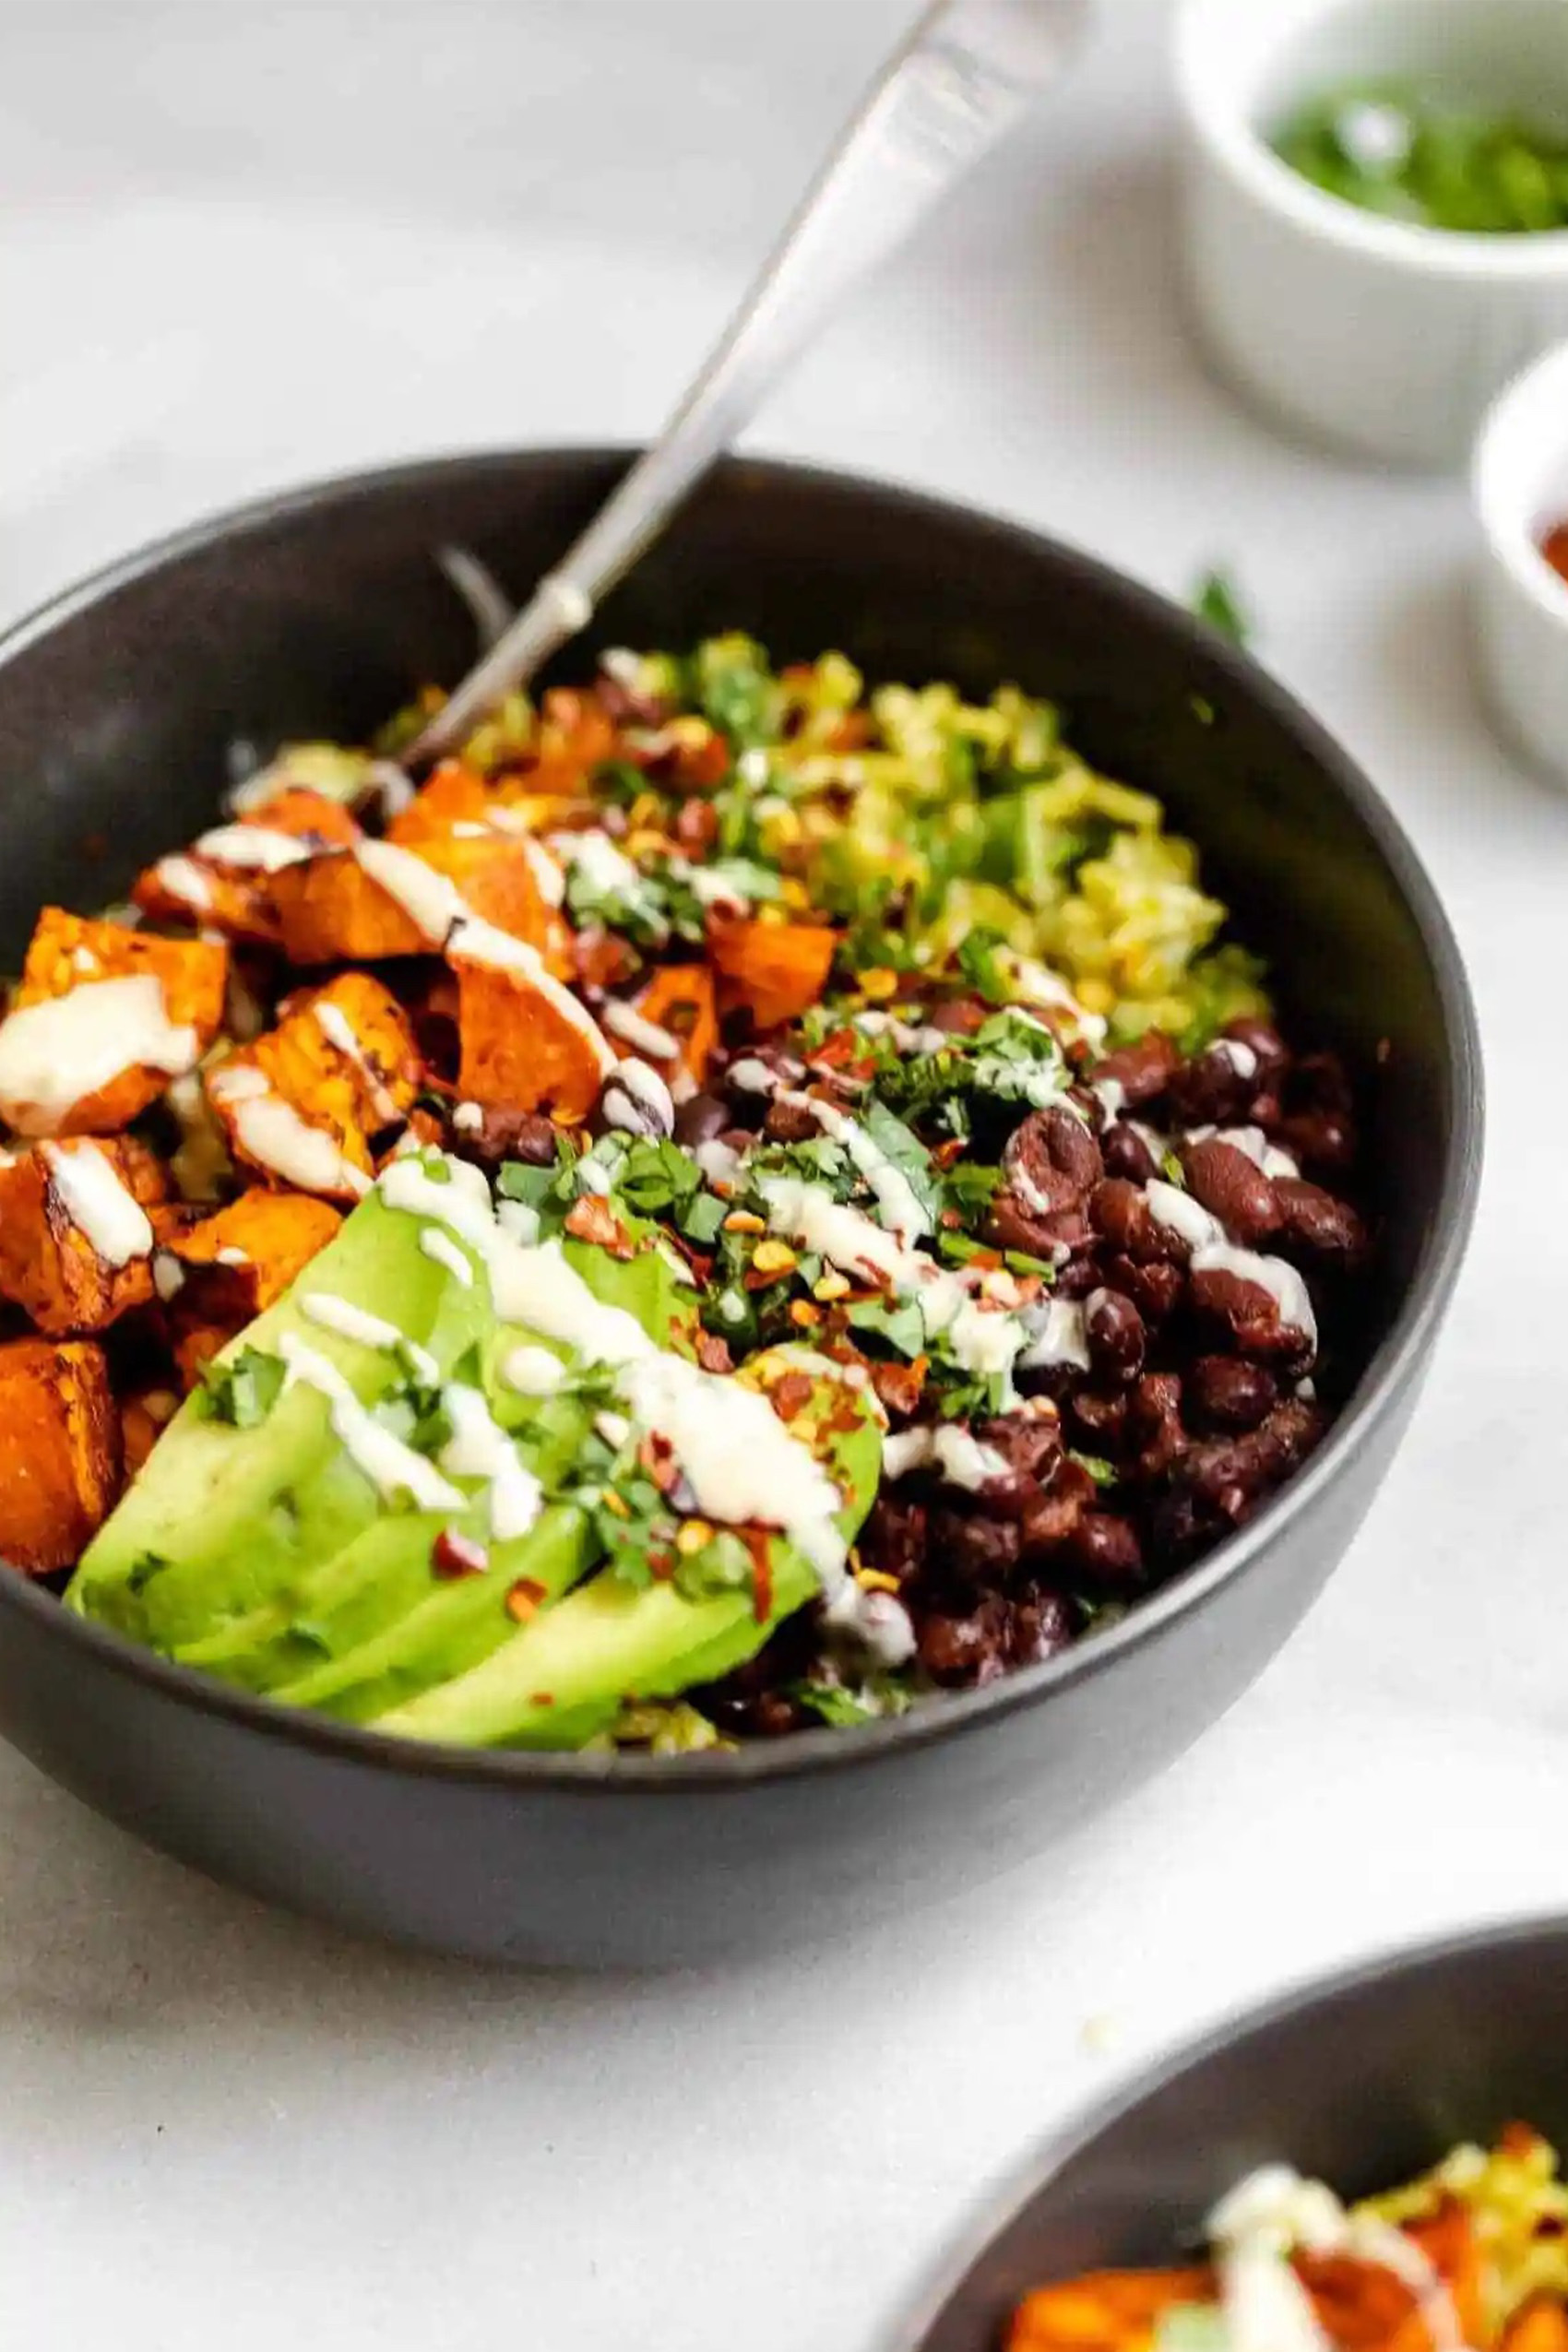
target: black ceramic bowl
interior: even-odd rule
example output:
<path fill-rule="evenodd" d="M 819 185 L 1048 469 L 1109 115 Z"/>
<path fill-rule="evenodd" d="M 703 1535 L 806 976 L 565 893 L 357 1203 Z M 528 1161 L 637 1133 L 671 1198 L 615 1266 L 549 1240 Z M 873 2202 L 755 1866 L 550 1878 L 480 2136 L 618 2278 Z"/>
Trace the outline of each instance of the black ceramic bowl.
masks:
<path fill-rule="evenodd" d="M 1351 1973 L 1297 1990 L 1167 2061 L 1105 2108 L 1060 2138 L 988 2221 L 980 2247 L 900 2341 L 903 2352 L 995 2352 L 1008 2314 L 1028 2288 L 1102 2266 L 1170 2263 L 1202 2235 L 1202 2219 L 1226 2190 L 1260 2164 L 1283 2160 L 1351 2198 L 1386 2188 L 1431 2166 L 1459 2140 L 1489 2141 L 1511 2120 L 1532 2122 L 1561 2146 L 1568 2134 L 1568 2038 L 1562 2032 L 1568 1976 L 1568 1918 L 1490 1930 L 1381 1958 Z"/>
<path fill-rule="evenodd" d="M 1370 784 L 1312 721 L 1247 660 L 1167 603 L 1076 552 L 1004 523 L 892 489 L 766 463 L 724 465 L 606 610 L 596 640 L 680 646 L 721 628 L 747 628 L 784 659 L 842 646 L 874 678 L 950 678 L 980 694 L 1004 678 L 1062 699 L 1088 756 L 1165 796 L 1308 1028 L 1380 1073 L 1378 1144 L 1386 1241 L 1368 1306 L 1372 1361 L 1328 1444 L 1253 1526 L 1111 1633 L 1060 1660 L 861 1733 L 822 1730 L 719 1758 L 484 1756 L 418 1748 L 279 1709 L 177 1669 L 65 1613 L 47 1593 L 0 1574 L 0 1731 L 86 1801 L 208 1871 L 306 1911 L 410 1942 L 517 1961 L 661 1962 L 805 1934 L 992 1875 L 1128 1791 L 1172 1758 L 1243 1691 L 1319 1590 L 1370 1503 L 1412 1406 L 1467 1236 L 1479 1162 L 1480 1081 L 1473 1012 L 1447 923 L 1407 842 Z M 458 458 L 330 483 L 208 524 L 93 581 L 18 629 L 0 651 L 0 803 L 15 813 L 0 881 L 2 950 L 14 960 L 42 899 L 101 903 L 145 861 L 209 822 L 233 742 L 364 734 L 424 680 L 455 677 L 472 651 L 468 621 L 431 559 L 444 542 L 466 543 L 519 588 L 559 555 L 618 477 L 624 453 L 540 453 Z M 83 844 L 96 835 L 111 851 L 89 871 Z"/>

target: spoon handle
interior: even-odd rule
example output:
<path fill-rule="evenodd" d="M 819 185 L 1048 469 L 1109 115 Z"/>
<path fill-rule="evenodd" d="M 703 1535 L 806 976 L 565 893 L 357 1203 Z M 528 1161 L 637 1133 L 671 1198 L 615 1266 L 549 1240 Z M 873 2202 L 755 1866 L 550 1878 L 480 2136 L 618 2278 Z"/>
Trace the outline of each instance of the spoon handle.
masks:
<path fill-rule="evenodd" d="M 678 503 L 751 419 L 763 398 L 849 291 L 907 236 L 932 206 L 1014 124 L 1068 59 L 1088 18 L 1091 0 L 934 0 L 881 73 L 804 197 L 735 316 L 657 442 L 633 465 L 597 516 L 418 739 L 408 756 L 420 762 L 450 749 L 508 692 L 525 683 L 559 647 L 586 625 L 594 609 L 660 533 Z"/>

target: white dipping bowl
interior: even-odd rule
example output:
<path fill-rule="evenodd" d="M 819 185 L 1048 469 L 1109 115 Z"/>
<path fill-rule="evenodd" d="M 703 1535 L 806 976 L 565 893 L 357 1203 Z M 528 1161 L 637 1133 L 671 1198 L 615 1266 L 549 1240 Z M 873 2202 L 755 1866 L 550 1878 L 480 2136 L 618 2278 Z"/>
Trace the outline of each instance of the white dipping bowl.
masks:
<path fill-rule="evenodd" d="M 1483 671 L 1493 707 L 1505 731 L 1537 765 L 1568 787 L 1568 585 L 1545 559 L 1538 543 L 1547 529 L 1568 519 L 1568 343 L 1537 361 L 1500 398 L 1486 421 L 1477 449 L 1472 488 L 1484 535 L 1478 609 Z"/>
<path fill-rule="evenodd" d="M 1489 400 L 1536 354 L 1568 333 L 1568 231 L 1486 236 L 1448 232 L 1384 220 L 1319 190 L 1279 160 L 1267 143 L 1296 106 L 1340 82 L 1364 77 L 1413 78 L 1483 111 L 1515 112 L 1568 137 L 1568 0 L 1182 0 L 1177 20 L 1177 72 L 1183 124 L 1183 202 L 1187 267 L 1197 326 L 1222 373 L 1286 425 L 1357 453 L 1415 468 L 1460 468 Z"/>

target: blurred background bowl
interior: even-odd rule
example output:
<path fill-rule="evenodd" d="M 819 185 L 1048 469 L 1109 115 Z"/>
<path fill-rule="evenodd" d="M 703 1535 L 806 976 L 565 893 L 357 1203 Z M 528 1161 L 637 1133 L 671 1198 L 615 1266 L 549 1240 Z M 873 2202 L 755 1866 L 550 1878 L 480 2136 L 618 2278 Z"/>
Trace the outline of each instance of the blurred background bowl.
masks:
<path fill-rule="evenodd" d="M 1522 113 L 1568 136 L 1568 8 L 1563 0 L 1181 0 L 1177 22 L 1177 80 L 1182 128 L 1183 231 L 1190 300 L 1202 339 L 1226 377 L 1287 426 L 1360 454 L 1418 468 L 1462 467 L 1486 404 L 1524 364 L 1568 331 L 1568 232 L 1461 235 L 1379 217 L 1318 189 L 1273 153 L 1268 137 L 1295 105 L 1355 78 L 1411 78 L 1483 112 Z"/>
<path fill-rule="evenodd" d="M 1547 561 L 1540 547 L 1546 531 L 1568 523 L 1568 343 L 1554 348 L 1523 374 L 1498 400 L 1484 424 L 1477 450 L 1472 489 L 1484 539 L 1479 586 L 1479 618 L 1486 686 L 1502 727 L 1537 766 L 1560 784 L 1568 785 L 1568 582 Z"/>
<path fill-rule="evenodd" d="M 1111 1630 L 1055 1660 L 859 1732 L 824 1729 L 719 1756 L 479 1754 L 406 1744 L 255 1699 L 124 1644 L 19 1577 L 0 1573 L 0 1730 L 61 1783 L 150 1841 L 277 1902 L 407 1942 L 516 1961 L 664 1962 L 787 1942 L 980 1883 L 1079 1827 L 1170 1761 L 1243 1692 L 1323 1586 L 1377 1491 L 1415 1400 L 1469 1233 L 1480 1161 L 1481 1084 L 1474 1011 L 1448 923 L 1399 826 L 1353 762 L 1252 661 L 1182 612 L 1080 552 L 1002 521 L 885 485 L 770 463 L 727 461 L 606 608 L 589 643 L 681 646 L 724 628 L 750 630 L 783 660 L 839 646 L 874 680 L 952 679 L 973 695 L 1004 679 L 1063 702 L 1075 743 L 1096 764 L 1158 793 L 1204 848 L 1206 875 L 1270 963 L 1286 1019 L 1376 1080 L 1370 1153 L 1383 1241 L 1365 1300 L 1368 1364 L 1326 1444 L 1253 1523 Z M 471 653 L 471 629 L 432 551 L 471 547 L 515 593 L 530 585 L 596 509 L 627 461 L 624 451 L 477 456 L 339 480 L 214 521 L 132 560 L 37 615 L 0 647 L 0 805 L 20 813 L 0 875 L 0 926 L 13 967 L 42 899 L 102 902 L 147 861 L 209 823 L 236 740 L 265 754 L 290 737 L 362 738 L 425 681 L 456 677 Z M 112 848 L 89 877 L 82 845 L 96 836 Z"/>
<path fill-rule="evenodd" d="M 1030 2287 L 1102 2266 L 1170 2264 L 1203 2238 L 1204 2218 L 1226 2191 L 1261 2164 L 1285 2161 L 1351 2199 L 1394 2185 L 1430 2167 L 1462 2139 L 1488 2143 L 1511 2120 L 1531 2121 L 1560 2145 L 1568 2132 L 1568 2039 L 1563 2033 L 1563 1984 L 1568 1981 L 1568 1920 L 1559 1918 L 1499 1928 L 1379 1958 L 1351 1973 L 1298 1990 L 1167 2060 L 1053 2144 L 975 2226 L 961 2271 L 901 2341 L 903 2352 L 996 2352 L 1005 2318 Z"/>

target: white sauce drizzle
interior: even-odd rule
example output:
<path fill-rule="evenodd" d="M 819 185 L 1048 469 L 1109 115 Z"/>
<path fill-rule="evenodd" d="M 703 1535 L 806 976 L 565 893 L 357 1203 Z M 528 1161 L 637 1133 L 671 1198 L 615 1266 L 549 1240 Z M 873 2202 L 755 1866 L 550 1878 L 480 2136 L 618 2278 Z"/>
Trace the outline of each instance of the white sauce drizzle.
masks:
<path fill-rule="evenodd" d="M 236 871 L 257 871 L 270 874 L 308 860 L 315 854 L 309 845 L 288 833 L 260 826 L 235 825 L 218 827 L 199 837 L 194 846 L 196 854 L 212 862 Z"/>
<path fill-rule="evenodd" d="M 832 1105 L 812 1096 L 783 1089 L 778 1098 L 783 1103 L 810 1111 L 826 1133 L 847 1151 L 851 1163 L 868 1183 L 881 1213 L 881 1221 L 905 1247 L 932 1232 L 932 1223 L 908 1178 L 862 1126 Z"/>
<path fill-rule="evenodd" d="M 1229 1273 L 1263 1289 L 1275 1301 L 1282 1324 L 1303 1334 L 1315 1349 L 1318 1335 L 1315 1315 L 1307 1285 L 1297 1268 L 1285 1260 L 1243 1249 L 1220 1240 L 1196 1250 L 1191 1262 L 1194 1273 L 1211 1271 Z"/>
<path fill-rule="evenodd" d="M 1158 1225 L 1185 1241 L 1195 1253 L 1224 1240 L 1224 1227 L 1190 1194 L 1165 1180 L 1150 1179 L 1144 1191 L 1150 1214 Z"/>
<path fill-rule="evenodd" d="M 365 1348 L 399 1354 L 418 1378 L 432 1386 L 439 1380 L 439 1366 L 425 1348 L 407 1337 L 397 1325 L 334 1294 L 314 1291 L 301 1298 L 301 1311 L 308 1320 Z"/>
<path fill-rule="evenodd" d="M 304 1191 L 361 1196 L 370 1189 L 370 1178 L 346 1158 L 330 1134 L 307 1123 L 291 1102 L 272 1091 L 264 1073 L 253 1067 L 216 1071 L 208 1085 L 214 1100 L 231 1110 L 236 1144 L 248 1158 Z"/>
<path fill-rule="evenodd" d="M 525 832 L 518 833 L 540 900 L 554 910 L 564 903 L 565 877 L 561 866 L 541 843 Z M 504 831 L 513 831 L 516 813 L 504 807 L 495 807 L 491 812 L 491 823 Z"/>
<path fill-rule="evenodd" d="M 912 1621 L 897 1596 L 879 1590 L 866 1591 L 848 1578 L 824 1607 L 821 1617 L 836 1644 L 854 1649 L 872 1666 L 888 1671 L 905 1664 L 915 1654 L 916 1641 Z"/>
<path fill-rule="evenodd" d="M 538 1396 L 552 1394 L 562 1386 L 568 1375 L 562 1360 L 544 1347 L 524 1344 L 510 1350 L 500 1366 L 502 1381 L 518 1394 Z"/>
<path fill-rule="evenodd" d="M 483 1129 L 485 1114 L 482 1106 L 476 1101 L 461 1100 L 456 1105 L 452 1116 L 452 1125 L 457 1132 L 467 1134 L 478 1133 Z"/>
<path fill-rule="evenodd" d="M 1326 2184 L 1304 2179 L 1288 2165 L 1261 2166 L 1229 2191 L 1209 2216 L 1206 2230 L 1218 2255 L 1222 2299 L 1232 2352 L 1321 2352 L 1326 2340 L 1288 2258 L 1298 2248 L 1317 2255 L 1343 2254 L 1384 2268 L 1400 2279 L 1418 2299 L 1420 2315 L 1438 2352 L 1460 2352 L 1462 2338 L 1453 2300 L 1433 2264 L 1403 2231 L 1373 2215 L 1350 2214 Z"/>
<path fill-rule="evenodd" d="M 474 1279 L 473 1263 L 450 1235 L 437 1228 L 429 1228 L 421 1234 L 419 1244 L 422 1253 L 448 1271 L 462 1289 L 471 1289 Z"/>
<path fill-rule="evenodd" d="M 419 1509 L 438 1512 L 462 1512 L 468 1501 L 433 1465 L 374 1419 L 356 1395 L 339 1368 L 294 1333 L 284 1332 L 277 1344 L 286 1367 L 285 1389 L 303 1384 L 315 1389 L 329 1401 L 331 1427 L 350 1459 L 386 1502 L 405 1491 Z"/>
<path fill-rule="evenodd" d="M 320 999 L 312 1008 L 315 1021 L 329 1042 L 355 1066 L 369 1088 L 373 1115 L 385 1126 L 399 1118 L 397 1102 L 372 1063 L 365 1048 L 340 1006 L 328 999 Z"/>
<path fill-rule="evenodd" d="M 636 863 L 624 853 L 603 828 L 594 826 L 581 831 L 558 833 L 549 837 L 549 851 L 573 873 L 580 871 L 591 890 L 605 896 L 635 896 L 644 889 L 643 878 Z"/>
<path fill-rule="evenodd" d="M 199 1051 L 196 1028 L 170 1023 L 161 983 L 153 973 L 142 973 L 82 984 L 62 996 L 15 1009 L 0 1024 L 0 1111 L 23 1134 L 50 1134 L 66 1111 L 132 1067 L 146 1067 L 177 1076 L 193 1068 Z"/>
<path fill-rule="evenodd" d="M 897 1481 L 918 1468 L 935 1467 L 948 1484 L 976 1492 L 989 1480 L 1007 1476 L 1008 1465 L 999 1452 L 976 1439 L 970 1431 L 956 1424 L 915 1427 L 888 1437 L 884 1443 L 884 1469 L 889 1479 Z"/>
<path fill-rule="evenodd" d="M 669 1030 L 646 1018 L 631 1004 L 623 1000 L 612 999 L 605 1004 L 601 1017 L 603 1028 L 639 1051 L 658 1059 L 673 1059 L 681 1051 L 680 1040 Z"/>
<path fill-rule="evenodd" d="M 116 1270 L 149 1254 L 153 1246 L 154 1231 L 144 1209 L 123 1182 L 113 1166 L 94 1143 L 84 1142 L 65 1146 L 45 1143 L 41 1148 L 46 1165 L 50 1187 L 100 1259 Z"/>
<path fill-rule="evenodd" d="M 443 1391 L 443 1401 L 454 1432 L 438 1455 L 439 1467 L 450 1477 L 474 1477 L 486 1482 L 490 1531 L 496 1540 L 506 1540 L 526 1535 L 539 1518 L 543 1500 L 541 1485 L 523 1463 L 511 1438 L 494 1421 L 482 1393 L 463 1384 L 450 1384 Z"/>
<path fill-rule="evenodd" d="M 1299 1163 L 1289 1152 L 1269 1141 L 1263 1129 L 1255 1125 L 1221 1128 L 1209 1123 L 1189 1130 L 1186 1140 L 1193 1143 L 1213 1140 L 1224 1143 L 1241 1152 L 1264 1173 L 1271 1178 L 1296 1179 L 1300 1174 Z"/>
<path fill-rule="evenodd" d="M 152 1275 L 155 1294 L 161 1302 L 168 1303 L 185 1287 L 186 1270 L 171 1251 L 161 1249 L 153 1253 Z"/>
<path fill-rule="evenodd" d="M 188 856 L 170 855 L 159 861 L 154 870 L 155 879 L 165 894 L 184 905 L 199 911 L 211 906 L 213 894 L 209 876 Z"/>
<path fill-rule="evenodd" d="M 1029 1335 L 1028 1343 L 1019 1360 L 1023 1368 L 1039 1369 L 1070 1366 L 1087 1372 L 1091 1368 L 1087 1335 L 1087 1305 L 1083 1301 L 1051 1299 L 1041 1305 L 1025 1310 L 1023 1319 Z"/>

